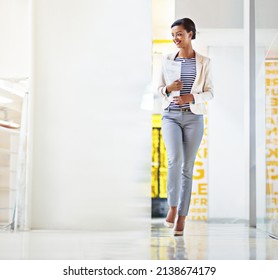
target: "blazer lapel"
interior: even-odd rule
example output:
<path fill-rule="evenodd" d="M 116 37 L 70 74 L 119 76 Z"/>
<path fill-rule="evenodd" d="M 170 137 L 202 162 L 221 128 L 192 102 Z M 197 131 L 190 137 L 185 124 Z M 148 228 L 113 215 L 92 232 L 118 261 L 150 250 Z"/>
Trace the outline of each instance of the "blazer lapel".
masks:
<path fill-rule="evenodd" d="M 179 52 L 179 50 L 176 52 L 171 54 L 170 56 L 170 60 L 175 60 L 175 59 L 177 56 Z"/>
<path fill-rule="evenodd" d="M 202 70 L 203 65 L 202 56 L 200 56 L 196 51 L 196 77 L 194 82 L 192 86 L 192 92 L 194 92 L 194 89 L 200 78 Z"/>

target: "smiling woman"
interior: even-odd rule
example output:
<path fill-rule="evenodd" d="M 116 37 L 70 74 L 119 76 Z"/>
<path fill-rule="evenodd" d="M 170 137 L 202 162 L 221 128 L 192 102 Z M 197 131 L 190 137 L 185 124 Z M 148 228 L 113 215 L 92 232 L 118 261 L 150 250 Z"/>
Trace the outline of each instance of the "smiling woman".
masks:
<path fill-rule="evenodd" d="M 196 36 L 196 30 L 194 22 L 188 18 L 183 18 L 174 22 L 171 26 L 173 41 L 180 50 L 166 56 L 166 60 L 171 60 L 180 64 L 180 79 L 168 82 L 165 77 L 167 76 L 167 68 L 163 69 L 158 88 L 159 93 L 162 95 L 163 101 L 162 106 L 164 110 L 162 117 L 162 133 L 166 148 L 168 159 L 168 169 L 167 194 L 169 209 L 165 223 L 166 227 L 174 227 L 174 235 L 183 235 L 184 223 L 189 210 L 192 188 L 192 180 L 194 164 L 197 152 L 203 136 L 204 128 L 203 116 L 206 112 L 205 102 L 213 98 L 213 88 L 211 78 L 210 63 L 210 59 L 201 55 L 194 50 L 191 42 Z M 179 92 L 178 97 L 175 92 Z"/>

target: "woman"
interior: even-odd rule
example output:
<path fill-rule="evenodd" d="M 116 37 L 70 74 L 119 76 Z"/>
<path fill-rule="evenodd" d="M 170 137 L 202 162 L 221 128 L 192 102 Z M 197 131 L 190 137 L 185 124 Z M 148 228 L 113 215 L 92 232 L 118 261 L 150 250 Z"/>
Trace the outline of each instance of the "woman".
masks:
<path fill-rule="evenodd" d="M 203 120 L 203 116 L 206 112 L 206 102 L 213 98 L 213 87 L 211 78 L 210 59 L 201 55 L 194 50 L 191 42 L 196 36 L 196 31 L 194 22 L 188 18 L 184 18 L 176 21 L 171 26 L 173 41 L 179 49 L 177 52 L 167 55 L 165 59 L 179 61 L 181 64 L 181 75 L 180 79 L 166 85 L 164 71 L 162 71 L 158 89 L 163 98 L 162 133 L 166 148 L 168 159 L 168 172 L 167 193 L 169 209 L 164 225 L 174 229 L 174 236 L 182 236 L 183 234 L 185 220 L 188 213 L 191 196 L 193 171 L 194 163 L 198 149 L 202 139 L 204 127 Z M 180 91 L 180 96 L 171 96 L 172 91 Z"/>

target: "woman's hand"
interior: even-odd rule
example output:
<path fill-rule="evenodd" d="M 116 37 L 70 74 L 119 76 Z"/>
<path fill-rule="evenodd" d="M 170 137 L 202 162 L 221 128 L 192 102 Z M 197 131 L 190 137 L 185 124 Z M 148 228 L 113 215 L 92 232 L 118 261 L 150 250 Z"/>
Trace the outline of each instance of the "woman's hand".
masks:
<path fill-rule="evenodd" d="M 167 93 L 169 93 L 173 91 L 178 91 L 182 89 L 183 85 L 182 81 L 178 80 L 175 81 L 166 87 L 167 91 Z"/>
<path fill-rule="evenodd" d="M 173 97 L 173 101 L 175 104 L 176 105 L 181 105 L 192 102 L 194 100 L 194 96 L 191 94 L 184 94 L 186 95 L 178 96 Z"/>

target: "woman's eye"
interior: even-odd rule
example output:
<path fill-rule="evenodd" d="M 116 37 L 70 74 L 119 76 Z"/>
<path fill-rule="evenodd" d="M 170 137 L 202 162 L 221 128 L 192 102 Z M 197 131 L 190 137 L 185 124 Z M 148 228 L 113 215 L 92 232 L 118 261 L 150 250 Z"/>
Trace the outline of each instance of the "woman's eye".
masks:
<path fill-rule="evenodd" d="M 182 35 L 182 33 L 178 33 L 176 34 L 171 34 L 173 38 L 175 37 L 179 37 L 177 36 L 181 37 Z"/>

